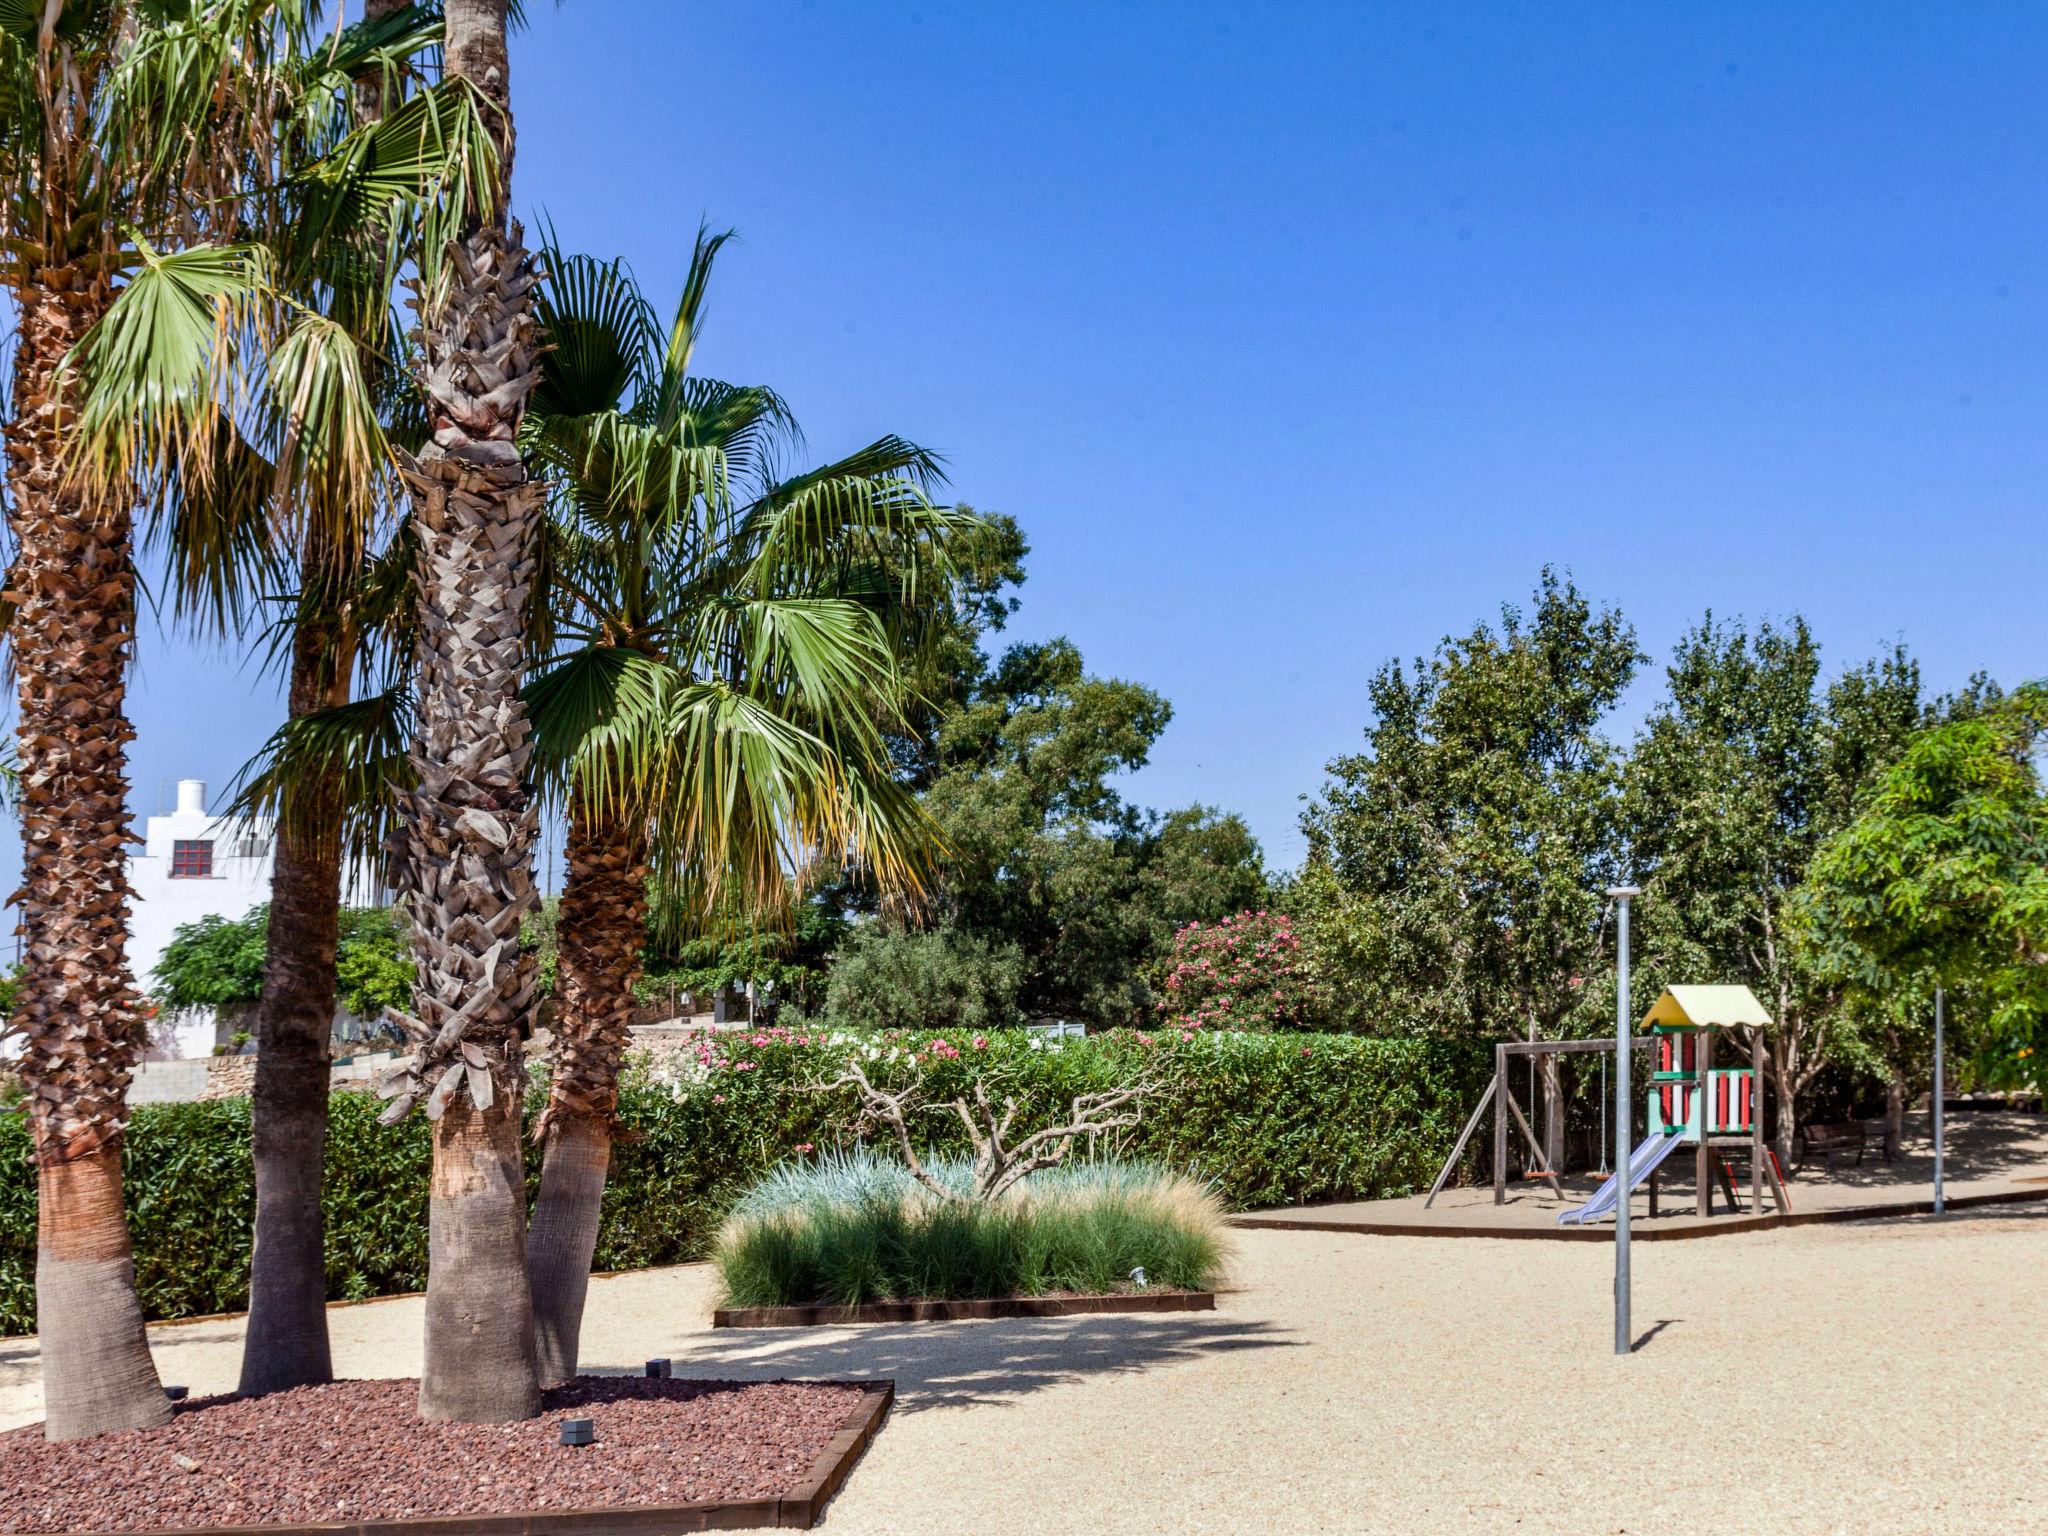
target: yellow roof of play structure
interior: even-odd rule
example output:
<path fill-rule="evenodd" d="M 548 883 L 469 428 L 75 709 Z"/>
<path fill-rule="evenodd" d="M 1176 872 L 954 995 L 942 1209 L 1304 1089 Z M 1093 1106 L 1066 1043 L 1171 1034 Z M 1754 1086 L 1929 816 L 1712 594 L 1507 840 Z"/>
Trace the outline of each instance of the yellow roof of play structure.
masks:
<path fill-rule="evenodd" d="M 1677 985 L 1667 988 L 1643 1017 L 1643 1025 L 1672 1025 L 1696 1027 L 1742 1025 L 1769 1026 L 1773 1021 L 1761 1003 L 1745 985 Z"/>

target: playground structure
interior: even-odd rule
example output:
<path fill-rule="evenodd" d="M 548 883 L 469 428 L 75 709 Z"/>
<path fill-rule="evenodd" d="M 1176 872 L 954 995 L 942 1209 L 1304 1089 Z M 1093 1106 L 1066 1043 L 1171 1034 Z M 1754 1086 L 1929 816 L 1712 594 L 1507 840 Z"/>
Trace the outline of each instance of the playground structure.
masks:
<path fill-rule="evenodd" d="M 1606 1179 L 1586 1204 L 1558 1214 L 1560 1225 L 1579 1225 L 1614 1214 L 1619 1200 L 1648 1181 L 1652 1215 L 1657 1214 L 1657 1173 L 1682 1146 L 1694 1149 L 1695 1215 L 1711 1217 L 1717 1180 L 1731 1213 L 1741 1210 L 1726 1154 L 1742 1149 L 1748 1153 L 1751 1212 L 1762 1213 L 1764 1184 L 1768 1182 L 1779 1213 L 1791 1211 L 1780 1168 L 1764 1143 L 1761 1086 L 1765 1080 L 1763 1033 L 1773 1021 L 1748 988 L 1740 986 L 1674 986 L 1664 991 L 1641 1020 L 1647 1033 L 1631 1042 L 1635 1048 L 1653 1052 L 1645 1137 L 1633 1146 L 1628 1168 Z M 1528 1176 L 1548 1182 L 1553 1193 L 1563 1199 L 1562 1182 L 1511 1090 L 1508 1071 L 1515 1059 L 1615 1052 L 1614 1039 L 1508 1042 L 1495 1046 L 1495 1072 L 1425 1200 L 1424 1209 L 1434 1202 L 1490 1105 L 1493 1110 L 1493 1203 L 1507 1201 L 1509 1122 L 1520 1132 L 1528 1157 Z M 1751 1031 L 1748 1067 L 1714 1067 L 1716 1036 L 1735 1027 Z M 1552 1125 L 1562 1113 L 1552 1072 L 1544 1072 L 1545 1112 Z"/>
<path fill-rule="evenodd" d="M 1624 1176 L 1610 1177 L 1586 1204 L 1559 1214 L 1559 1225 L 1580 1225 L 1612 1213 L 1621 1199 L 1648 1180 L 1652 1215 L 1657 1214 L 1657 1172 L 1679 1146 L 1692 1146 L 1695 1159 L 1695 1216 L 1710 1217 L 1717 1177 L 1731 1214 L 1741 1210 L 1724 1153 L 1739 1148 L 1748 1151 L 1752 1213 L 1761 1213 L 1767 1180 L 1780 1214 L 1791 1211 L 1780 1168 L 1764 1143 L 1761 1090 L 1764 1079 L 1763 1031 L 1773 1022 L 1751 991 L 1742 986 L 1680 986 L 1667 989 L 1642 1019 L 1654 1060 L 1647 1106 L 1647 1136 L 1634 1150 Z M 1745 1068 L 1714 1068 L 1716 1034 L 1732 1026 L 1751 1029 L 1751 1065 Z"/>

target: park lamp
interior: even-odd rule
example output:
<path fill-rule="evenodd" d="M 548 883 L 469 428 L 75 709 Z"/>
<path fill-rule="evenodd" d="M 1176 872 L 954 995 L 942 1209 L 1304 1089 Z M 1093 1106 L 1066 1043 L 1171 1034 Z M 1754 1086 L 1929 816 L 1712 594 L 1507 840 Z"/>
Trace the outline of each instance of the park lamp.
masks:
<path fill-rule="evenodd" d="M 1629 923 L 1631 901 L 1641 895 L 1640 887 L 1620 884 L 1605 891 L 1617 909 L 1616 1009 L 1615 1178 L 1622 1181 L 1616 1207 L 1614 1303 L 1615 1307 L 1615 1354 L 1625 1356 L 1632 1352 L 1630 1273 L 1630 1209 L 1628 1172 L 1631 1167 L 1631 1057 L 1630 946 Z"/>

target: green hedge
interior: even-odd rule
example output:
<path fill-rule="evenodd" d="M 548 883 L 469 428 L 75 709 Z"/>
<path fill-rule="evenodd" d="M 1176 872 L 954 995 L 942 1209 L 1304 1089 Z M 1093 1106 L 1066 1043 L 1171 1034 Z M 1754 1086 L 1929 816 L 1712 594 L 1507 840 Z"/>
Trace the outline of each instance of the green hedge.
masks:
<path fill-rule="evenodd" d="M 633 1136 L 616 1150 L 595 1262 L 600 1271 L 638 1268 L 704 1257 L 725 1210 L 767 1168 L 805 1147 L 851 1146 L 865 1138 L 852 1092 L 806 1092 L 858 1051 L 877 1081 L 901 1084 L 920 1072 L 932 1100 L 966 1092 L 977 1069 L 1028 1104 L 1020 1124 L 1040 1124 L 1075 1094 L 1148 1073 L 1160 1083 L 1137 1130 L 1120 1136 L 1117 1148 L 1211 1179 L 1231 1209 L 1407 1193 L 1428 1183 L 1486 1077 L 1483 1053 L 1449 1045 L 1325 1035 L 1111 1035 L 1035 1045 L 1018 1033 L 973 1037 L 894 1033 L 878 1037 L 766 1031 L 719 1037 L 711 1058 L 644 1062 L 628 1075 L 621 1110 Z M 144 1310 L 155 1319 L 238 1310 L 246 1305 L 253 1198 L 248 1100 L 137 1107 L 126 1143 L 126 1188 Z M 376 1126 L 377 1103 L 352 1094 L 333 1099 L 326 1174 L 329 1295 L 342 1300 L 421 1289 L 426 1279 L 427 1126 L 417 1115 L 393 1130 Z M 34 1330 L 35 1195 L 25 1122 L 0 1116 L 0 1333 Z M 924 1125 L 934 1149 L 961 1150 L 966 1140 L 952 1115 L 929 1114 Z M 529 1179 L 538 1180 L 538 1150 L 531 1151 Z"/>

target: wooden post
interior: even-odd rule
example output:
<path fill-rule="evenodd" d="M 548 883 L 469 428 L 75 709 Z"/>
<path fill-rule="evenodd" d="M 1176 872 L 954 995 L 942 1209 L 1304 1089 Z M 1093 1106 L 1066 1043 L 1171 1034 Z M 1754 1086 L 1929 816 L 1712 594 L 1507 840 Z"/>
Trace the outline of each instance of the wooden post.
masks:
<path fill-rule="evenodd" d="M 1707 1082 L 1712 1060 L 1712 1028 L 1702 1028 L 1697 1032 L 1695 1105 L 1698 1140 L 1696 1146 L 1696 1215 L 1703 1218 L 1711 1215 L 1712 1202 L 1709 1135 L 1710 1107 L 1707 1097 Z"/>
<path fill-rule="evenodd" d="M 1489 1085 L 1465 1125 L 1436 1179 L 1425 1202 L 1425 1211 L 1429 1208 L 1442 1189 L 1471 1136 L 1494 1097 L 1498 1083 L 1498 1078 Z"/>
<path fill-rule="evenodd" d="M 1752 1215 L 1762 1215 L 1762 1194 L 1764 1178 L 1763 1095 L 1764 1064 L 1762 1030 L 1755 1030 L 1752 1036 L 1752 1122 L 1751 1153 Z"/>
<path fill-rule="evenodd" d="M 1496 1059 L 1494 1100 L 1494 1202 L 1497 1206 L 1506 1202 L 1506 1165 L 1508 1140 L 1507 1131 L 1508 1115 L 1506 1103 L 1511 1087 L 1507 1079 L 1507 1054 L 1504 1047 L 1496 1045 Z"/>

